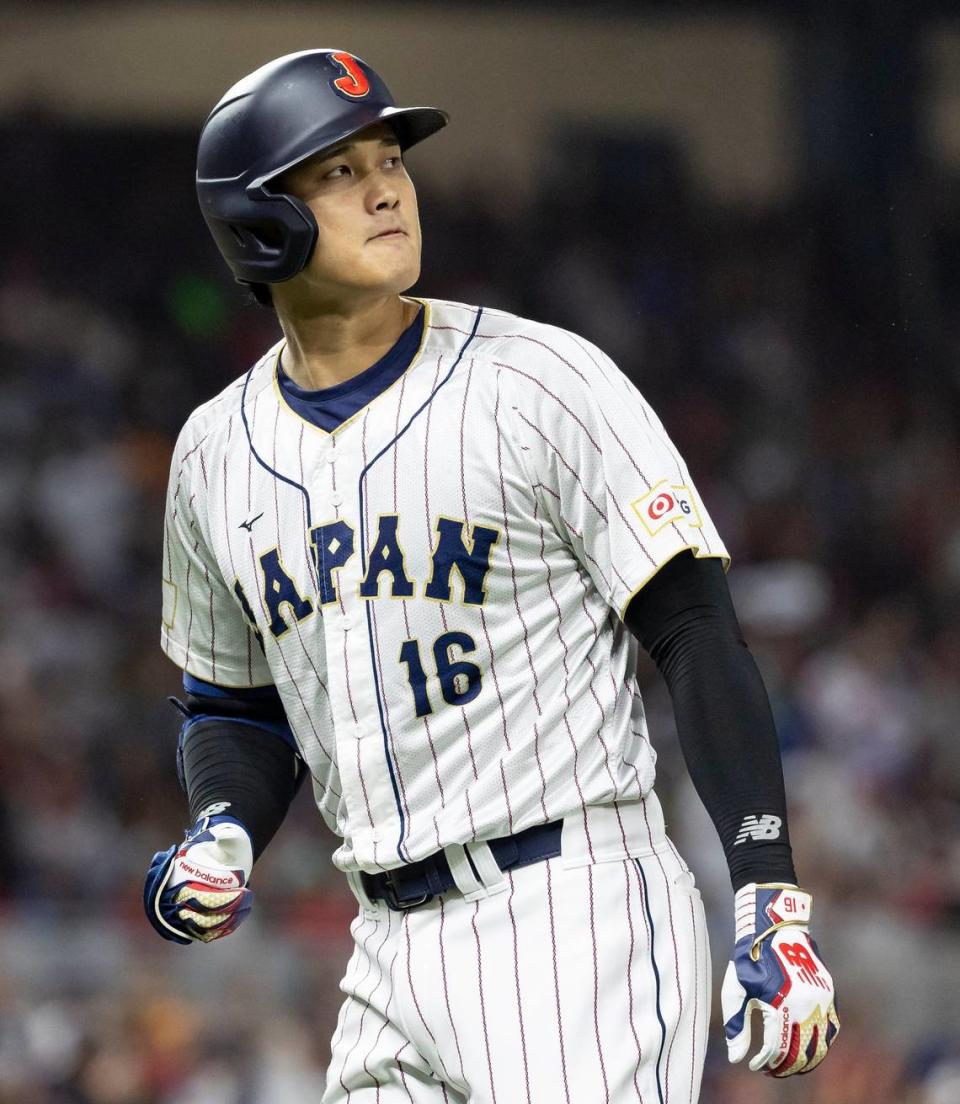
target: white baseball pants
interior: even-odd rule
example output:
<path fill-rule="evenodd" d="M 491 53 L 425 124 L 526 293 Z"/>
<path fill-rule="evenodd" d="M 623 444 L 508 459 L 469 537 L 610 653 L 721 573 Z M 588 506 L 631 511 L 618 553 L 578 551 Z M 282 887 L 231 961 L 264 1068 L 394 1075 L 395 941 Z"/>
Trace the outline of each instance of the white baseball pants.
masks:
<path fill-rule="evenodd" d="M 665 834 L 642 855 L 569 860 L 565 821 L 562 855 L 500 876 L 500 884 L 476 886 L 465 896 L 455 890 L 407 912 L 392 911 L 382 902 L 364 902 L 351 930 L 356 945 L 340 988 L 346 995 L 335 1033 L 323 1104 L 462 1104 L 627 1104 L 690 1104 L 698 1099 L 706 1042 L 710 997 L 709 947 L 702 905 L 691 874 Z"/>

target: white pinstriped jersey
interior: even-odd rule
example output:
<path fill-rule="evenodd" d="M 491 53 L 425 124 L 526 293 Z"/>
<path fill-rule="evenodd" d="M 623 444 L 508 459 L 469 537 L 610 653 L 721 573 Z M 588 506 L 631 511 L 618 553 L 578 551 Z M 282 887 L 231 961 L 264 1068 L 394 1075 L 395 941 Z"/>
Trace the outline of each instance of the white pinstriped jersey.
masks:
<path fill-rule="evenodd" d="M 317 803 L 329 826 L 344 839 L 334 859 L 341 868 L 373 871 L 424 857 L 448 844 L 505 835 L 591 807 L 638 799 L 654 785 L 654 762 L 635 674 L 638 645 L 620 620 L 630 599 L 663 564 L 682 550 L 729 559 L 680 456 L 638 391 L 601 351 L 574 334 L 498 311 L 425 299 L 424 341 L 404 376 L 330 434 L 303 420 L 284 402 L 276 378 L 280 344 L 187 421 L 174 452 L 166 518 L 162 647 L 175 663 L 202 679 L 233 688 L 275 683 L 313 780 Z"/>

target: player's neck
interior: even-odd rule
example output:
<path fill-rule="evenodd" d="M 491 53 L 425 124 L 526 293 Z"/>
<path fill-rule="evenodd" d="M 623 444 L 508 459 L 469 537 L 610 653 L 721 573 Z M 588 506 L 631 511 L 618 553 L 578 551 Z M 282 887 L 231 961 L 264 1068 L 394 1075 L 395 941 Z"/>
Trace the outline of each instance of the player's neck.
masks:
<path fill-rule="evenodd" d="M 414 318 L 419 305 L 394 295 L 352 310 L 326 311 L 313 314 L 280 315 L 280 321 L 286 340 L 281 359 L 283 370 L 298 386 L 312 390 L 328 388 L 352 378 L 369 367 L 386 354 Z"/>

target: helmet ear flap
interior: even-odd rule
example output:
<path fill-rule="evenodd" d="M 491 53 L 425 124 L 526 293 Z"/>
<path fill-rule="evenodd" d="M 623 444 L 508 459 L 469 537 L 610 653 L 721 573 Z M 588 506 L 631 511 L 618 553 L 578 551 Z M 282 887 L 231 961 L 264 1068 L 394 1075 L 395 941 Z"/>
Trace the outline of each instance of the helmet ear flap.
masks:
<path fill-rule="evenodd" d="M 238 282 L 247 283 L 260 282 L 268 283 L 279 282 L 292 278 L 308 264 L 318 235 L 318 228 L 313 214 L 303 202 L 286 194 L 260 192 L 256 197 L 257 202 L 232 211 L 227 203 L 221 214 L 208 216 L 207 221 L 215 241 L 223 254 L 232 256 L 243 271 L 243 276 L 237 276 Z"/>

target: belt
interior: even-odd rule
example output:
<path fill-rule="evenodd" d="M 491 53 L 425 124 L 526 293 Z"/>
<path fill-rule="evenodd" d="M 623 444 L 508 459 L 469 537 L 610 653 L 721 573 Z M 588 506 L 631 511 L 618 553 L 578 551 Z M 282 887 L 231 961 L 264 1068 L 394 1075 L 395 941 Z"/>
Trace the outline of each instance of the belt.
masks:
<path fill-rule="evenodd" d="M 377 874 L 361 873 L 361 882 L 370 899 L 382 899 L 394 910 L 403 911 L 427 903 L 435 896 L 457 887 L 444 852 L 438 851 L 424 859 Z M 492 839 L 486 842 L 501 871 L 506 871 L 532 864 L 559 855 L 561 850 L 562 819 L 526 829 L 514 835 Z"/>

